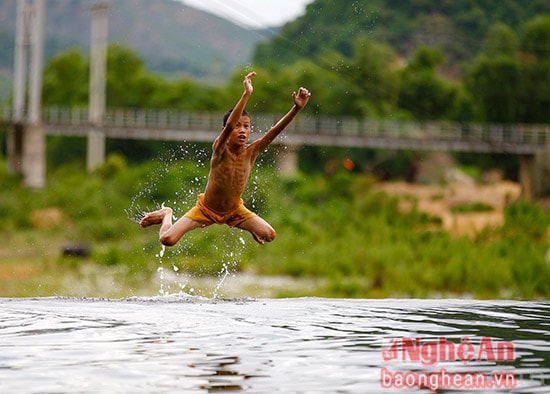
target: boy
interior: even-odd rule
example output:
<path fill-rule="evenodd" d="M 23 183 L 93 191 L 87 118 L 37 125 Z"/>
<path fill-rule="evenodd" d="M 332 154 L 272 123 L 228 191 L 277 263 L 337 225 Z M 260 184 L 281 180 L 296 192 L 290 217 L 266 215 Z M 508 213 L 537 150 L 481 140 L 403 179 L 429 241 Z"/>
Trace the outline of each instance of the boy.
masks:
<path fill-rule="evenodd" d="M 199 195 L 197 205 L 172 225 L 173 209 L 166 207 L 148 214 L 139 222 L 142 228 L 160 223 L 159 237 L 161 244 L 172 247 L 188 232 L 199 227 L 205 227 L 215 223 L 227 225 L 249 231 L 257 242 L 261 244 L 273 241 L 276 235 L 275 230 L 263 219 L 243 206 L 242 195 L 255 160 L 294 118 L 297 114 L 308 102 L 310 95 L 309 91 L 302 87 L 292 94 L 294 105 L 263 137 L 247 145 L 251 130 L 251 118 L 244 110 L 253 90 L 251 78 L 257 74 L 251 71 L 243 80 L 244 92 L 235 107 L 225 116 L 222 131 L 214 142 L 208 181 L 204 193 Z"/>

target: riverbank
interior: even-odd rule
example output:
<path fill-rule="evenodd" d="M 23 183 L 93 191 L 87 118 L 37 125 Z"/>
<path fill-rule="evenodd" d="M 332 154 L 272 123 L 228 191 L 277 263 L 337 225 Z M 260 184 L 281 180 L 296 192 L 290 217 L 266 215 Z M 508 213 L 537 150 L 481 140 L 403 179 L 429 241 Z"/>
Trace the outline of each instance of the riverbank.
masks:
<path fill-rule="evenodd" d="M 465 183 L 465 182 L 441 185 L 430 185 L 414 184 L 403 182 L 385 182 L 375 186 L 375 190 L 383 191 L 393 196 L 399 197 L 399 206 L 402 211 L 409 211 L 414 208 L 427 214 L 439 217 L 443 228 L 454 236 L 465 236 L 474 237 L 487 228 L 497 228 L 503 225 L 505 221 L 505 208 L 511 203 L 520 199 L 521 193 L 521 185 L 510 181 L 501 181 L 488 184 Z"/>
<path fill-rule="evenodd" d="M 519 200 L 519 186 L 508 182 L 468 186 L 451 184 L 434 186 L 399 183 L 379 183 L 369 176 L 341 171 L 331 176 L 298 174 L 282 178 L 272 170 L 261 168 L 252 176 L 250 187 L 245 193 L 245 203 L 277 228 L 278 237 L 273 244 L 259 246 L 244 232 L 224 226 L 214 226 L 192 232 L 160 258 L 157 228 L 141 229 L 135 221 L 141 212 L 154 208 L 163 202 L 173 207 L 178 217 L 193 204 L 206 176 L 206 169 L 191 162 L 148 164 L 133 167 L 110 161 L 98 172 L 84 176 L 80 170 L 64 167 L 52 174 L 45 191 L 32 191 L 20 187 L 17 179 L 2 177 L 0 187 L 7 192 L 0 194 L 0 237 L 0 296 L 15 297 L 66 295 L 82 297 L 122 297 L 184 291 L 227 297 L 278 297 L 301 296 L 385 298 L 402 297 L 547 298 L 550 294 L 550 265 L 548 260 L 550 216 L 538 205 Z"/>

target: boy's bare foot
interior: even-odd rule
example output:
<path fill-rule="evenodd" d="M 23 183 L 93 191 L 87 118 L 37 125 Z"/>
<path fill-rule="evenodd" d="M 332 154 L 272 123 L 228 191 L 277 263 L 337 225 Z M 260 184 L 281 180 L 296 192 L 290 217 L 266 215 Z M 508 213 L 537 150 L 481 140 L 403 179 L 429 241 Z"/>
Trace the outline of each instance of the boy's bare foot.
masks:
<path fill-rule="evenodd" d="M 162 222 L 164 218 L 167 214 L 172 214 L 172 209 L 167 207 L 165 207 L 156 211 L 148 213 L 142 218 L 140 222 L 140 226 L 144 228 L 153 225 L 162 223 Z"/>

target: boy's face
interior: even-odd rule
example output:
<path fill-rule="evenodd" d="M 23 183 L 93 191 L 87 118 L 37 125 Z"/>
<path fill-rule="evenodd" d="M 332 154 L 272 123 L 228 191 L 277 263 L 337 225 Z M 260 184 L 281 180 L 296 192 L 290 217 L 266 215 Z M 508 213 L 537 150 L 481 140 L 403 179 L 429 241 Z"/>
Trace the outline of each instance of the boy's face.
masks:
<path fill-rule="evenodd" d="M 238 145 L 242 145 L 246 144 L 250 136 L 251 132 L 251 121 L 250 116 L 242 115 L 236 124 L 234 128 L 230 137 L 230 143 Z"/>

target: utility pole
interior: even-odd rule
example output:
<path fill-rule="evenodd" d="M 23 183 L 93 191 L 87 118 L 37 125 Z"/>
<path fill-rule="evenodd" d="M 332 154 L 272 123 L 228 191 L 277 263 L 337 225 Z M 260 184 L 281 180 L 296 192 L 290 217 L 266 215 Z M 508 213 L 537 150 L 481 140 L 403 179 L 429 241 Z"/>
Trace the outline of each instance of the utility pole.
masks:
<path fill-rule="evenodd" d="M 103 163 L 105 159 L 105 136 L 103 128 L 103 120 L 105 109 L 107 54 L 108 26 L 108 14 L 109 6 L 108 1 L 100 0 L 92 7 L 90 71 L 89 106 L 89 115 L 90 130 L 88 133 L 87 156 L 87 168 L 90 172 Z"/>
<path fill-rule="evenodd" d="M 45 184 L 46 165 L 45 160 L 45 136 L 41 116 L 41 103 L 43 60 L 45 5 L 44 0 L 34 0 L 33 4 L 23 0 L 18 0 L 17 5 L 14 68 L 14 90 L 12 122 L 8 135 L 8 171 L 12 174 L 22 173 L 24 185 L 33 188 L 43 188 Z M 27 54 L 30 47 L 30 72 L 29 79 L 30 87 L 28 108 L 26 108 Z"/>

